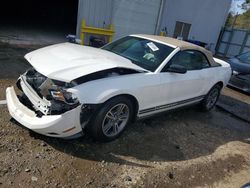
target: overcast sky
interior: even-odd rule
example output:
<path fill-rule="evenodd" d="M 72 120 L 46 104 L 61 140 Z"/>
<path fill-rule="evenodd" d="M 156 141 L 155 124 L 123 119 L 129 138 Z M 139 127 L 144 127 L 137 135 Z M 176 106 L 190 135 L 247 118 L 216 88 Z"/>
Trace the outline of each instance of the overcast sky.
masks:
<path fill-rule="evenodd" d="M 232 0 L 232 2 L 231 11 L 235 13 L 236 15 L 237 11 L 240 15 L 241 14 L 245 11 L 243 10 L 242 9 L 237 6 L 239 6 L 244 2 L 246 1 L 244 0 Z"/>

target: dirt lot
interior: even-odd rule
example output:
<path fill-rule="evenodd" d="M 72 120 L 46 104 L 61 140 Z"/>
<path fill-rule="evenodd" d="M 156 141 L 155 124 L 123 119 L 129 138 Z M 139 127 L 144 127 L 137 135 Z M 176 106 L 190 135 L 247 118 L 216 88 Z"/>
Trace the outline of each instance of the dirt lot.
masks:
<path fill-rule="evenodd" d="M 109 143 L 96 143 L 87 135 L 79 139 L 68 141 L 44 137 L 28 131 L 9 118 L 6 106 L 0 106 L 0 165 L 0 187 L 151 187 L 239 187 L 250 181 L 250 123 L 220 108 L 216 108 L 208 113 L 202 113 L 195 107 L 171 112 L 133 124 L 126 130 L 121 138 Z M 10 55 L 7 59 L 1 60 L 5 55 L 0 45 L 0 95 L 0 99 L 5 99 L 4 91 L 7 86 L 14 83 L 18 74 L 16 70 L 22 71 L 27 65 L 19 64 L 21 57 L 27 50 L 8 47 L 14 55 Z M 242 98 L 235 93 L 234 98 L 239 103 L 249 101 L 249 96 L 242 94 Z M 16 62 L 13 66 L 13 70 L 8 70 L 8 63 Z M 14 72 L 6 74 L 5 70 Z M 234 92 L 229 89 L 226 93 Z M 5 52 L 9 53 L 6 46 Z"/>

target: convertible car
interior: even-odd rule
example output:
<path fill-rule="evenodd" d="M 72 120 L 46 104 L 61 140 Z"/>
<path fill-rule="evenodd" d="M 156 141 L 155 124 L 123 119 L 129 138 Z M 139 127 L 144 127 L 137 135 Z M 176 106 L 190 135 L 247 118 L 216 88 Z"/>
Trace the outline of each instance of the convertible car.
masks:
<path fill-rule="evenodd" d="M 130 35 L 106 45 L 100 49 L 68 43 L 53 45 L 29 53 L 24 56 L 33 67 L 20 76 L 17 82 L 17 87 L 22 91 L 23 95 L 17 96 L 13 87 L 7 88 L 6 94 L 8 109 L 12 117 L 24 126 L 33 131 L 48 136 L 66 138 L 75 138 L 82 135 L 85 130 L 91 134 L 95 140 L 110 141 L 118 137 L 132 121 L 183 106 L 200 103 L 200 108 L 207 111 L 212 109 L 217 102 L 221 89 L 228 84 L 231 74 L 230 65 L 221 60 L 214 58 L 210 52 L 199 46 L 171 38 L 148 35 Z"/>

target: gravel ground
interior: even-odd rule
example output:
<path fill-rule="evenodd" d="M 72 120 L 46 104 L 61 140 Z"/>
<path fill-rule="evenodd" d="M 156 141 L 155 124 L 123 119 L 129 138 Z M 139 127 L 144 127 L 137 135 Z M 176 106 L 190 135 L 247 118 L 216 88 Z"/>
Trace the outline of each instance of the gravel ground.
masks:
<path fill-rule="evenodd" d="M 30 47 L 19 46 L 11 46 L 6 44 L 0 43 L 0 79 L 5 79 L 16 78 L 26 70 L 29 66 L 29 65 L 26 61 L 23 56 L 30 51 L 39 47 L 29 46 Z"/>
<path fill-rule="evenodd" d="M 6 99 L 5 95 L 5 91 L 7 87 L 11 86 L 15 86 L 16 89 L 15 83 L 16 81 L 16 79 L 0 79 L 0 100 L 4 100 Z M 17 89 L 14 90 L 18 91 Z"/>
<path fill-rule="evenodd" d="M 250 181 L 250 124 L 223 110 L 216 108 L 208 113 L 200 113 L 196 107 L 188 108 L 167 113 L 142 121 L 135 123 L 129 127 L 119 139 L 109 143 L 96 143 L 87 135 L 79 139 L 66 141 L 65 140 L 49 138 L 30 132 L 11 119 L 5 106 L 0 106 L 0 113 L 0 165 L 0 187 L 151 187 L 239 187 Z M 14 76 L 5 76 L 4 71 L 0 72 L 0 99 L 4 99 L 4 92 L 6 87 L 13 84 L 18 74 L 10 74 Z M 13 50 L 13 53 L 21 54 L 28 50 Z M 25 67 L 21 66 L 18 70 L 22 72 Z M 242 98 L 236 96 L 234 102 Z M 4 67 L 0 61 L 0 69 Z M 243 100 L 249 100 L 246 96 Z M 12 62 L 8 58 L 6 61 Z M 15 67 L 21 64 L 17 63 Z"/>
<path fill-rule="evenodd" d="M 24 73 L 30 66 L 24 58 L 24 55 L 29 52 L 36 49 L 42 47 L 40 46 L 35 46 L 13 45 L 9 45 L 5 43 L 0 43 L 0 100 L 4 100 L 5 98 L 5 91 L 6 87 L 11 86 L 15 86 L 16 79 L 18 78 L 20 74 Z"/>
<path fill-rule="evenodd" d="M 250 128 L 248 123 L 238 120 L 224 112 L 216 109 L 209 113 L 202 113 L 193 108 L 172 112 L 150 119 L 138 122 L 130 126 L 122 137 L 110 143 L 95 143 L 87 135 L 80 139 L 68 141 L 44 137 L 28 131 L 11 120 L 6 108 L 0 108 L 1 117 L 0 122 L 1 131 L 0 136 L 1 141 L 0 148 L 0 186 L 5 187 L 99 187 L 207 187 L 213 186 L 218 187 L 238 187 L 249 181 L 250 163 Z"/>

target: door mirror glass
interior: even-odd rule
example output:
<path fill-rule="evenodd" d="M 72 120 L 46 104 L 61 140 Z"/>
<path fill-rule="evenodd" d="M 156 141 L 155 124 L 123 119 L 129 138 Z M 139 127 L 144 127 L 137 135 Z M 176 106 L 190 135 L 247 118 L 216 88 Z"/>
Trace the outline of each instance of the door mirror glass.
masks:
<path fill-rule="evenodd" d="M 170 65 L 167 69 L 167 72 L 171 72 L 184 74 L 188 71 L 187 70 L 184 66 L 176 64 L 174 64 Z"/>

